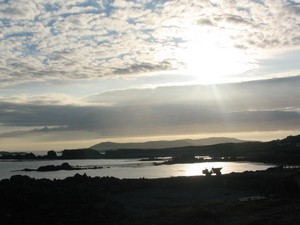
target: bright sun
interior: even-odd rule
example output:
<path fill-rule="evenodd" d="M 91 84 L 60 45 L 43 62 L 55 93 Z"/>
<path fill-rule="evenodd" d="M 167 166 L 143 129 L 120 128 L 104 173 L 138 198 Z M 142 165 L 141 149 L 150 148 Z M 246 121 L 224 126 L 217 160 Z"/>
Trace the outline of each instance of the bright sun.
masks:
<path fill-rule="evenodd" d="M 228 76 L 240 74 L 245 72 L 250 69 L 253 65 L 243 50 L 235 47 L 233 41 L 227 36 L 221 33 L 203 32 L 192 32 L 188 34 L 188 41 L 180 45 L 182 47 L 175 52 L 176 58 L 185 64 L 184 73 L 190 75 L 195 76 L 197 81 L 200 83 L 220 83 Z"/>

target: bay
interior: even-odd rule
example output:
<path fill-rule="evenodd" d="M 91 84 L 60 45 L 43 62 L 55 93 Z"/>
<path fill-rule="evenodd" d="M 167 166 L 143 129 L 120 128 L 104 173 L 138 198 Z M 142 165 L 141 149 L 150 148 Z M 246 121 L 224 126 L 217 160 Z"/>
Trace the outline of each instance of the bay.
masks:
<path fill-rule="evenodd" d="M 222 167 L 221 174 L 226 174 L 234 172 L 238 172 L 262 170 L 276 166 L 272 164 L 257 163 L 249 162 L 212 162 L 192 163 L 154 166 L 153 161 L 141 161 L 138 159 L 102 159 L 98 160 L 47 160 L 33 161 L 27 160 L 23 161 L 5 160 L 0 161 L 0 180 L 9 178 L 14 175 L 26 175 L 38 179 L 44 178 L 51 179 L 63 179 L 67 177 L 74 176 L 76 173 L 81 174 L 85 174 L 92 177 L 107 177 L 105 176 L 120 178 L 120 179 L 127 178 L 160 178 L 182 176 L 194 176 L 203 175 L 202 170 L 207 168 L 209 170 L 213 167 Z M 99 167 L 100 166 L 104 168 L 100 169 L 90 169 L 66 171 L 40 172 L 35 171 L 27 172 L 21 170 L 26 168 L 31 169 L 36 169 L 41 166 L 50 165 L 60 165 L 65 162 L 69 163 L 72 166 L 91 167 L 95 166 Z"/>

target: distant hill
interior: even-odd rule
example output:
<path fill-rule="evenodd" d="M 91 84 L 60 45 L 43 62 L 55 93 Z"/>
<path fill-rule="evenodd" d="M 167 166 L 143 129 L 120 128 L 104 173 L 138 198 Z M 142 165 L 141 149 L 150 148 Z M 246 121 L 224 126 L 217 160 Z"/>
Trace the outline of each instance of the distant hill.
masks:
<path fill-rule="evenodd" d="M 223 143 L 240 143 L 245 141 L 237 139 L 236 138 L 216 137 L 210 137 L 212 138 L 196 139 L 187 139 L 168 141 L 153 141 L 137 143 L 124 143 L 108 142 L 104 142 L 91 146 L 90 149 L 92 149 L 100 151 L 100 152 L 109 150 L 128 149 L 157 149 L 172 148 L 190 146 L 198 146 L 211 145 Z"/>

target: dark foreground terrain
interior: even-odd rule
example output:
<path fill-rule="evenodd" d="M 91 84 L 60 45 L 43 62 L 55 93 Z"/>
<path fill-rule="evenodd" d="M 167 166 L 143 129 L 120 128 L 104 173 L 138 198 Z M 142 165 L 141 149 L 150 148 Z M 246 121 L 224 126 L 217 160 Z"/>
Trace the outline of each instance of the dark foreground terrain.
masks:
<path fill-rule="evenodd" d="M 248 172 L 218 176 L 204 177 L 180 177 L 157 179 L 119 179 L 107 177 L 99 178 L 91 178 L 84 175 L 78 175 L 62 180 L 32 179 L 26 176 L 14 176 L 7 180 L 0 181 L 0 217 L 2 225 L 28 224 L 33 225 L 88 225 L 99 224 L 154 225 L 211 224 L 232 225 L 236 224 L 247 225 L 300 225 L 300 174 L 299 169 L 286 169 L 274 168 L 266 171 Z"/>

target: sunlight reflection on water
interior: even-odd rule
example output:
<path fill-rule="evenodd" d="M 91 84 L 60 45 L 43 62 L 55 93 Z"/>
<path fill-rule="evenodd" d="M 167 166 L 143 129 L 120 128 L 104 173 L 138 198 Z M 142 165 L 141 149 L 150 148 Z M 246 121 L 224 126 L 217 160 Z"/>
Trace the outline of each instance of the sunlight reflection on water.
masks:
<path fill-rule="evenodd" d="M 264 170 L 274 165 L 272 165 L 260 163 L 242 162 L 208 162 L 206 163 L 200 163 L 188 164 L 184 166 L 185 168 L 185 172 L 184 176 L 190 176 L 203 175 L 202 170 L 206 169 L 210 170 L 213 168 L 222 168 L 221 173 L 223 174 L 227 174 L 233 172 L 242 172 L 247 171 Z"/>
<path fill-rule="evenodd" d="M 233 172 L 253 171 L 258 170 L 264 170 L 275 165 L 269 164 L 246 162 L 212 162 L 165 165 L 154 166 L 152 162 L 143 162 L 138 159 L 122 159 L 118 160 L 64 160 L 30 161 L 0 161 L 0 179 L 10 178 L 12 176 L 17 174 L 30 176 L 38 179 L 42 178 L 55 179 L 63 179 L 70 176 L 74 176 L 76 173 L 83 174 L 85 173 L 89 176 L 93 177 L 100 176 L 98 177 L 111 176 L 121 178 L 156 178 L 182 176 L 192 176 L 203 175 L 202 170 L 207 168 L 209 171 L 213 167 L 222 167 L 221 174 L 225 174 Z M 34 172 L 16 171 L 17 170 L 21 170 L 26 168 L 35 169 L 41 166 L 50 165 L 60 165 L 64 162 L 68 162 L 71 166 L 103 166 L 103 169 L 83 170 L 47 172 L 40 172 L 32 171 Z"/>

